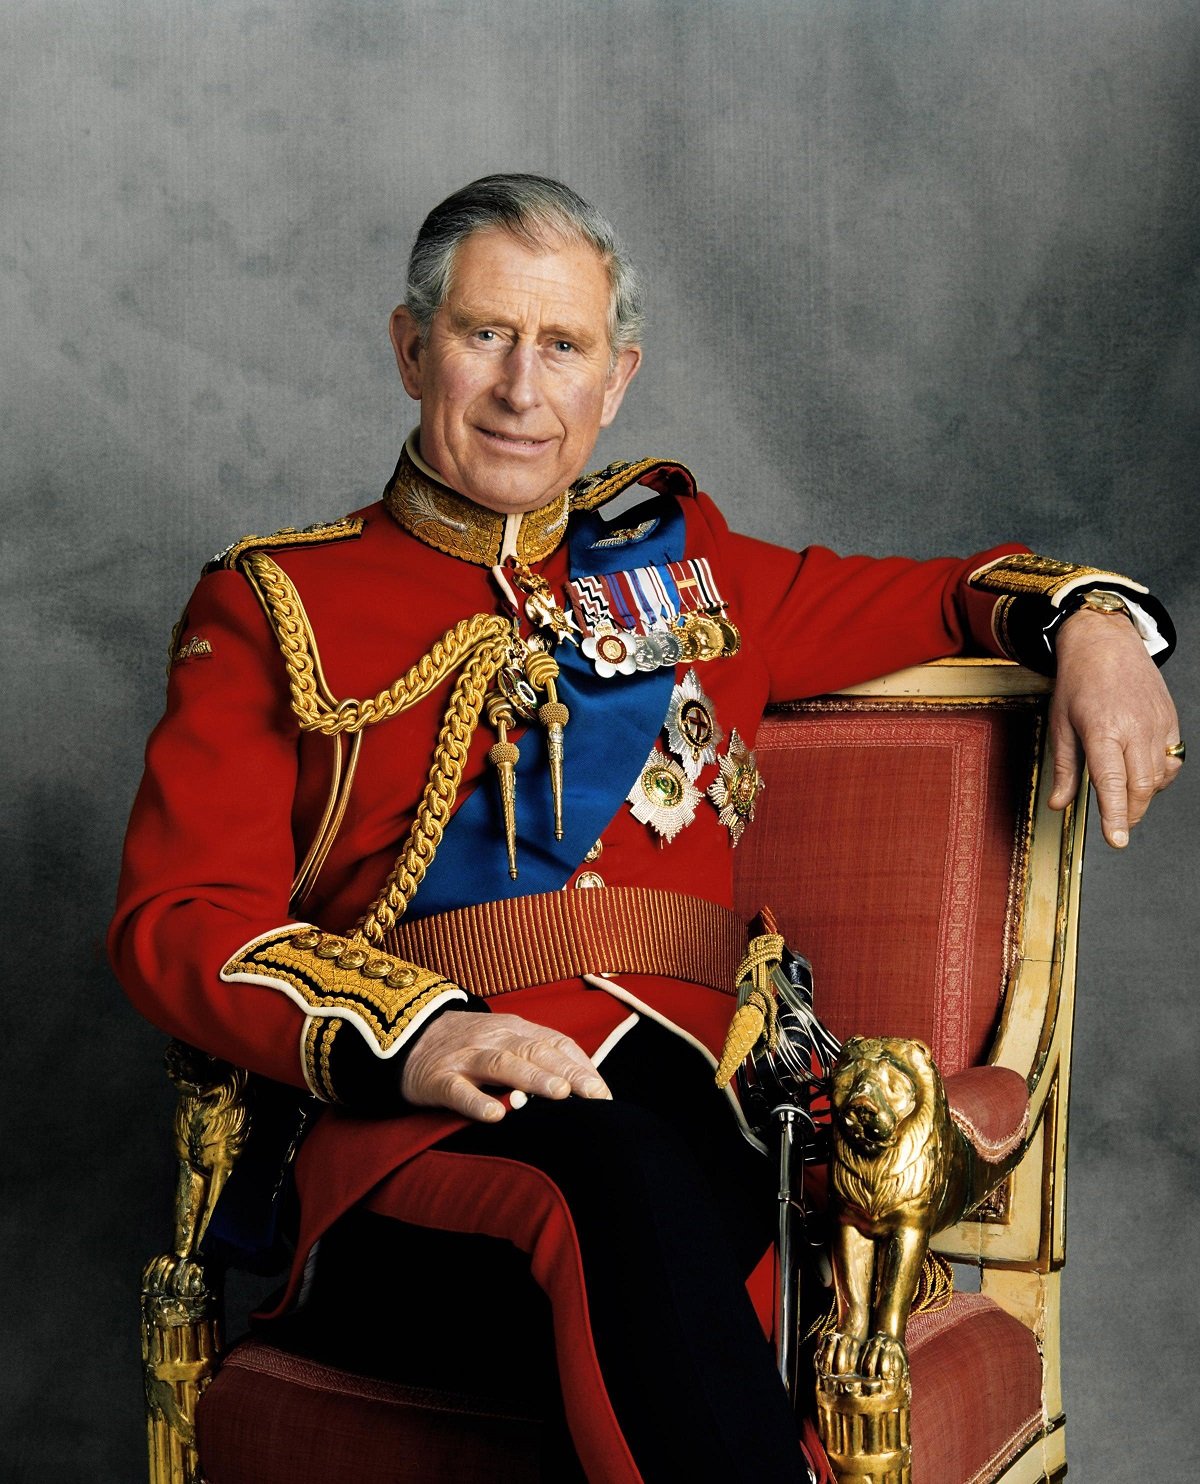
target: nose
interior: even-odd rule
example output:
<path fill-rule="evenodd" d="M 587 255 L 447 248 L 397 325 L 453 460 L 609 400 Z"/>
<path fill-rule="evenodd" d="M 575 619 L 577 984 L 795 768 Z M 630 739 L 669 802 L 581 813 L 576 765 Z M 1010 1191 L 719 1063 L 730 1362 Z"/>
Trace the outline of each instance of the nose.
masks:
<path fill-rule="evenodd" d="M 540 366 L 536 347 L 518 340 L 506 354 L 500 376 L 494 388 L 496 396 L 514 411 L 520 412 L 532 409 L 541 401 L 540 378 Z"/>

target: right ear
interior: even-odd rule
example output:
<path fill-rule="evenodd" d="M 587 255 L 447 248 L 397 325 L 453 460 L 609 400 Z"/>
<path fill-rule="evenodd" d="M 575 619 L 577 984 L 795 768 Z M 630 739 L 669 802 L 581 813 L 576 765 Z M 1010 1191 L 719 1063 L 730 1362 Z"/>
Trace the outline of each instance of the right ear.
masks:
<path fill-rule="evenodd" d="M 419 326 L 408 308 L 402 304 L 393 311 L 390 322 L 390 335 L 401 379 L 410 397 L 419 402 L 422 394 L 422 359 L 424 350 Z"/>

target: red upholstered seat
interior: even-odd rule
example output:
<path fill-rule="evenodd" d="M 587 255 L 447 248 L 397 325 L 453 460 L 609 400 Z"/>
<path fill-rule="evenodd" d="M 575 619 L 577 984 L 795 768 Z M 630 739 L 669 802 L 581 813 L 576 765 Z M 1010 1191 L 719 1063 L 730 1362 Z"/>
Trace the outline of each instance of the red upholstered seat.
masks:
<path fill-rule="evenodd" d="M 986 1484 L 1042 1430 L 1042 1362 L 1033 1334 L 985 1295 L 954 1294 L 947 1309 L 912 1316 L 907 1331 L 913 1398 L 911 1425 L 914 1484 Z"/>
<path fill-rule="evenodd" d="M 233 1348 L 198 1405 L 197 1430 L 206 1484 L 429 1484 L 430 1480 L 503 1480 L 515 1484 L 534 1484 L 542 1478 L 543 1427 L 537 1418 L 492 1405 L 485 1399 L 373 1380 L 293 1355 L 254 1339 Z"/>
<path fill-rule="evenodd" d="M 542 1471 L 543 1430 L 536 1417 L 491 1407 L 483 1400 L 368 1379 L 249 1340 L 234 1349 L 199 1404 L 198 1431 L 207 1484 L 421 1484 L 433 1479 L 494 1480 L 515 1484 L 553 1479 Z M 915 1401 L 912 1420 L 914 1479 L 923 1484 L 984 1484 L 1041 1429 L 1041 1363 L 1030 1331 L 981 1294 L 960 1294 L 943 1311 L 914 1316 L 907 1331 Z"/>

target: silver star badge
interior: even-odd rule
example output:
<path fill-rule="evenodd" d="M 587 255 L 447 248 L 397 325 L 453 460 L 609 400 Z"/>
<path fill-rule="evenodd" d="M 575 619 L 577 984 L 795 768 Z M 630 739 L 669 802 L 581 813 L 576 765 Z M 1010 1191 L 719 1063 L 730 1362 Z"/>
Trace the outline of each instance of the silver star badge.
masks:
<path fill-rule="evenodd" d="M 682 682 L 676 684 L 673 689 L 665 725 L 670 749 L 680 760 L 689 779 L 696 780 L 705 766 L 716 761 L 716 748 L 726 735 L 717 723 L 713 706 L 701 687 L 694 670 L 689 669 Z"/>
<path fill-rule="evenodd" d="M 669 843 L 683 828 L 692 823 L 702 796 L 676 760 L 655 749 L 650 755 L 640 775 L 627 796 L 634 818 L 651 828 Z"/>

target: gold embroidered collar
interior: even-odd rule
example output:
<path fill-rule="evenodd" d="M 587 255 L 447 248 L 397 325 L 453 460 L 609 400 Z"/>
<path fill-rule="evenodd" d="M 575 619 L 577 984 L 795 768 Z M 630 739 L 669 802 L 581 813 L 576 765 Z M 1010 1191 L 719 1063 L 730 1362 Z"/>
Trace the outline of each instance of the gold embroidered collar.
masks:
<path fill-rule="evenodd" d="M 490 567 L 501 562 L 510 520 L 515 527 L 515 555 L 526 566 L 543 560 L 562 543 L 570 511 L 568 491 L 541 508 L 511 518 L 475 504 L 434 478 L 431 472 L 418 466 L 419 455 L 410 440 L 406 443 L 394 476 L 384 495 L 384 505 L 399 525 L 423 543 L 459 559 Z"/>

